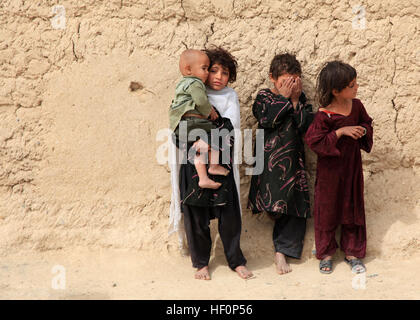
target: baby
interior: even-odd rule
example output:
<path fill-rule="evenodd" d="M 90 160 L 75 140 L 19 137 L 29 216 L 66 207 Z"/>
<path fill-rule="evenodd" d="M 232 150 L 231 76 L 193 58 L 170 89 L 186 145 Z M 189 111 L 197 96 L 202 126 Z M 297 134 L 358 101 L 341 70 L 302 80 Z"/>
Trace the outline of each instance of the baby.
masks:
<path fill-rule="evenodd" d="M 188 49 L 181 54 L 179 65 L 180 70 L 183 77 L 176 87 L 175 94 L 175 98 L 170 106 L 169 113 L 170 128 L 181 141 L 179 125 L 181 121 L 185 121 L 187 126 L 187 142 L 191 142 L 189 135 L 190 131 L 194 129 L 201 129 L 205 131 L 210 139 L 210 134 L 211 130 L 216 128 L 212 121 L 218 118 L 217 113 L 209 102 L 206 92 L 205 83 L 208 76 L 208 70 L 210 62 L 208 57 L 203 51 Z M 200 151 L 193 161 L 199 178 L 199 188 L 218 189 L 222 184 L 211 180 L 208 176 L 204 157 L 207 152 L 210 164 L 209 163 L 208 173 L 214 175 L 228 175 L 229 170 L 218 164 L 219 154 L 217 150 L 211 148 L 201 138 L 194 143 L 194 148 Z"/>

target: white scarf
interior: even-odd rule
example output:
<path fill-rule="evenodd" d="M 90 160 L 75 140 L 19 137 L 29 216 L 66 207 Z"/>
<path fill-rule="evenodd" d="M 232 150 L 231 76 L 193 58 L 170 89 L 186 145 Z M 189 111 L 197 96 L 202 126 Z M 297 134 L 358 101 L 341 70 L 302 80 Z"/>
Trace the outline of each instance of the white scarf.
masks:
<path fill-rule="evenodd" d="M 168 139 L 169 147 L 169 165 L 171 172 L 172 193 L 171 198 L 169 225 L 169 233 L 178 232 L 180 250 L 184 248 L 184 237 L 185 231 L 182 221 L 181 205 L 179 185 L 179 179 L 180 161 L 176 146 L 172 143 L 171 139 Z M 240 107 L 238 98 L 236 93 L 232 88 L 226 87 L 218 91 L 207 88 L 207 92 L 210 103 L 216 108 L 222 117 L 230 119 L 231 122 L 236 132 L 240 131 Z M 233 170 L 234 178 L 238 194 L 239 206 L 242 214 L 240 202 L 240 187 L 239 162 L 240 152 L 242 145 L 241 135 L 235 134 Z"/>

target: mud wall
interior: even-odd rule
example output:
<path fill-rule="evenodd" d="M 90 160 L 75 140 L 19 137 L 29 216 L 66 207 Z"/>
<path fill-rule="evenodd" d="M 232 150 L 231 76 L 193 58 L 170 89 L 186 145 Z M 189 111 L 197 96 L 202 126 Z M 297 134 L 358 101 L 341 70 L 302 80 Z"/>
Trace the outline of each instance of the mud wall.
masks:
<path fill-rule="evenodd" d="M 178 55 L 186 48 L 203 48 L 212 44 L 223 46 L 237 57 L 239 65 L 238 79 L 233 85 L 241 101 L 241 129 L 256 127 L 250 108 L 258 90 L 268 86 L 268 66 L 273 54 L 286 51 L 295 53 L 302 64 L 304 89 L 309 97 L 313 99 L 316 74 L 324 62 L 333 59 L 341 59 L 353 65 L 358 71 L 359 97 L 374 120 L 374 147 L 371 154 L 363 154 L 368 232 L 368 255 L 387 258 L 395 255 L 407 257 L 420 252 L 420 199 L 419 72 L 420 61 L 419 24 L 420 8 L 418 2 L 409 0 L 367 1 L 285 1 L 264 0 L 152 1 L 148 0 L 88 1 L 43 1 L 1 0 L 0 8 L 0 255 L 30 249 L 39 251 L 74 246 L 129 248 L 162 252 L 177 250 L 176 236 L 167 237 L 170 196 L 169 166 L 157 163 L 156 152 L 163 142 L 156 139 L 157 132 L 167 126 L 167 110 L 179 75 L 177 67 Z M 272 252 L 272 222 L 266 217 L 254 217 L 245 208 L 250 179 L 242 166 L 243 246 L 247 258 Z M 310 219 L 305 243 L 304 258 L 313 258 L 314 238 Z M 316 158 L 309 150 L 307 163 L 310 179 L 313 185 Z M 221 242 L 216 240 L 216 254 L 222 254 Z M 129 89 L 132 82 L 138 83 L 136 90 Z"/>

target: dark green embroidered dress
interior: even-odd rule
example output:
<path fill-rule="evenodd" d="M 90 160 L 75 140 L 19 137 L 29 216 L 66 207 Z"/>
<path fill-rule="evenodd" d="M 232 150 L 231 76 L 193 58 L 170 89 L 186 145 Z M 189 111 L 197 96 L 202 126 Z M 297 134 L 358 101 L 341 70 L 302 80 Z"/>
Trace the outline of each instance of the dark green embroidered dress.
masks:
<path fill-rule="evenodd" d="M 310 217 L 310 205 L 307 179 L 304 165 L 305 161 L 302 135 L 305 133 L 313 119 L 312 105 L 308 104 L 304 93 L 301 94 L 296 110 L 293 107 L 291 101 L 281 95 L 276 95 L 269 89 L 264 89 L 259 92 L 253 105 L 253 114 L 258 122 L 258 128 L 264 130 L 264 150 L 256 151 L 257 161 L 264 161 L 264 169 L 261 174 L 252 176 L 249 195 L 248 208 L 252 209 L 253 213 L 267 212 L 274 217 L 278 217 L 284 214 L 304 218 Z"/>

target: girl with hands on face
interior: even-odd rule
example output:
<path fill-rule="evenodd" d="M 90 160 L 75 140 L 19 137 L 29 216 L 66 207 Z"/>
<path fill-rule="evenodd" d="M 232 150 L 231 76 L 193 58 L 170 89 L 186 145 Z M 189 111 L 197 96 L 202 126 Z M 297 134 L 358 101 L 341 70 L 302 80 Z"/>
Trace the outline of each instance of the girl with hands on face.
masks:
<path fill-rule="evenodd" d="M 264 149 L 255 151 L 257 159 L 261 159 L 264 163 L 262 172 L 256 173 L 252 176 L 250 189 L 248 206 L 255 215 L 265 212 L 273 219 L 273 233 L 274 259 L 277 273 L 282 275 L 292 271 L 288 258 L 300 259 L 306 230 L 306 220 L 310 215 L 309 189 L 306 175 L 305 162 L 305 151 L 302 137 L 305 133 L 313 119 L 312 105 L 308 103 L 305 95 L 302 91 L 301 76 L 302 72 L 301 65 L 294 55 L 286 53 L 277 55 L 272 59 L 269 71 L 269 79 L 273 84 L 273 88 L 267 88 L 259 91 L 253 105 L 252 111 L 260 130 L 264 130 Z"/>
<path fill-rule="evenodd" d="M 302 90 L 302 82 L 300 77 L 296 77 L 295 79 L 294 77 L 294 84 L 292 88 L 292 92 L 290 98 L 292 102 L 294 109 L 296 109 L 296 107 L 299 101 L 299 97 L 301 96 Z"/>
<path fill-rule="evenodd" d="M 279 77 L 275 80 L 271 75 L 270 79 L 274 85 L 274 90 L 273 88 L 274 93 L 279 94 L 286 98 L 291 100 L 294 110 L 299 102 L 299 98 L 302 92 L 302 84 L 300 76 L 296 74 L 292 75 L 287 73 Z"/>

